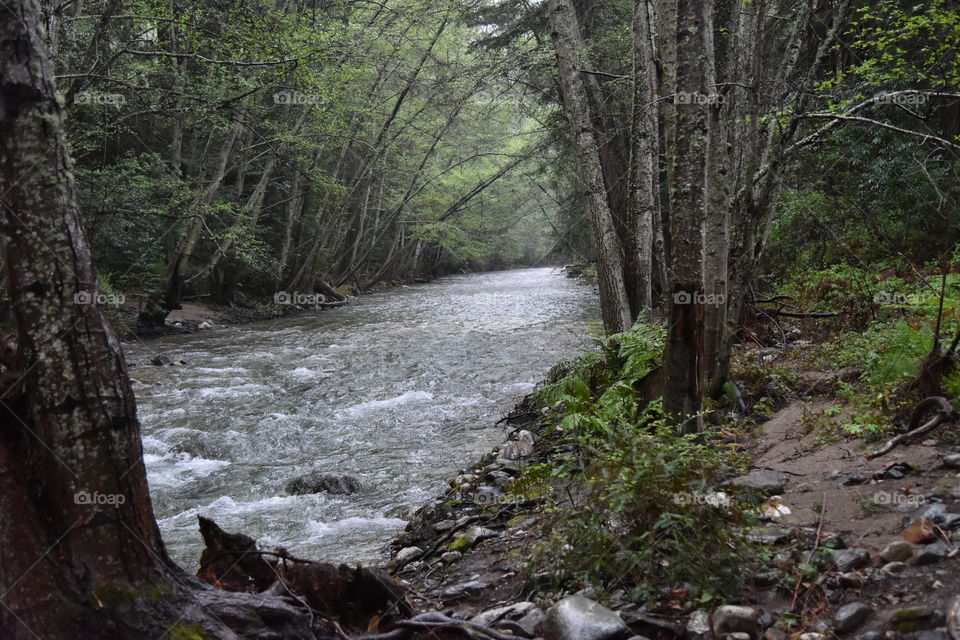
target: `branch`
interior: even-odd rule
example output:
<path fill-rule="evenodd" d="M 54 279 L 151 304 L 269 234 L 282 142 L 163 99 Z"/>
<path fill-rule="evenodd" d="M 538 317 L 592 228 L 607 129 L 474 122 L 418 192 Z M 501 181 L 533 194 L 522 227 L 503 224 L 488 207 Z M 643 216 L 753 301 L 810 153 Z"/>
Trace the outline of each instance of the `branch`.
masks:
<path fill-rule="evenodd" d="M 833 121 L 831 125 L 843 121 L 863 123 L 921 139 L 922 142 L 932 141 L 956 151 L 960 151 L 960 145 L 935 135 L 926 134 L 862 116 L 826 113 L 812 113 L 798 116 L 800 118 L 825 119 Z M 820 136 L 828 127 L 824 128 L 794 145 L 798 147 L 811 142 L 811 138 Z"/>
<path fill-rule="evenodd" d="M 882 447 L 873 452 L 866 455 L 866 459 L 873 459 L 888 453 L 897 446 L 905 442 L 930 431 L 945 422 L 955 421 L 960 417 L 949 402 L 943 397 L 936 396 L 925 399 L 917 405 L 912 414 L 910 424 L 911 430 L 893 437 Z M 922 415 L 931 407 L 936 408 L 937 412 L 930 420 L 917 428 L 916 424 Z"/>

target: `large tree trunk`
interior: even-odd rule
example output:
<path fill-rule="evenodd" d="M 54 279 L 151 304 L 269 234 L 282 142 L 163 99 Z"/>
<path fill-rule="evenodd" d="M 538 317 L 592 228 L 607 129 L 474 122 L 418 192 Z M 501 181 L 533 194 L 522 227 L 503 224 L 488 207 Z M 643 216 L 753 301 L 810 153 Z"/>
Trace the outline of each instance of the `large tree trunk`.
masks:
<path fill-rule="evenodd" d="M 606 191 L 596 138 L 593 131 L 589 102 L 581 75 L 580 55 L 584 47 L 571 0 L 549 0 L 548 7 L 562 89 L 563 98 L 571 128 L 578 179 L 588 207 L 597 253 L 597 267 L 602 315 L 605 329 L 610 333 L 622 332 L 630 328 L 632 321 L 629 302 L 624 279 L 624 262 L 623 249 L 617 234 Z"/>
<path fill-rule="evenodd" d="M 697 96 L 709 95 L 707 61 L 714 55 L 705 34 L 712 29 L 710 0 L 679 0 L 676 4 L 677 24 L 664 37 L 676 36 L 676 65 L 665 68 L 665 75 L 673 77 L 677 92 L 673 109 L 675 117 L 671 127 L 676 134 L 668 159 L 670 163 L 671 238 L 670 267 L 672 280 L 668 306 L 668 334 L 665 362 L 666 377 L 664 399 L 664 410 L 689 431 L 698 430 L 702 423 L 700 416 L 703 400 L 703 337 L 705 296 L 703 292 L 704 242 L 704 226 L 707 218 L 706 165 L 709 135 L 707 106 Z"/>
<path fill-rule="evenodd" d="M 179 571 L 167 558 L 153 514 L 143 461 L 135 403 L 120 345 L 96 303 L 96 281 L 77 209 L 77 196 L 63 132 L 63 110 L 56 98 L 50 62 L 42 45 L 37 0 L 12 0 L 0 8 L 0 221 L 19 347 L 8 366 L 0 422 L 0 638 L 49 640 L 154 638 L 186 629 L 202 629 L 211 638 L 239 637 L 204 607 L 241 609 L 240 605 L 263 606 L 280 616 L 271 625 L 284 637 L 311 638 L 305 618 L 289 606 L 263 598 L 228 596 L 203 587 Z"/>

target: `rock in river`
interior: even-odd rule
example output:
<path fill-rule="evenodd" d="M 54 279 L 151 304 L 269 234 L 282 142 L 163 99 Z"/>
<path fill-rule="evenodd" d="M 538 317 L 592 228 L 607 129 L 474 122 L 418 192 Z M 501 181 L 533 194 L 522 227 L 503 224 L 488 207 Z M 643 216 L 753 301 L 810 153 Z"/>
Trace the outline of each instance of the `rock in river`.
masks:
<path fill-rule="evenodd" d="M 301 495 L 325 492 L 333 494 L 350 494 L 361 490 L 361 483 L 353 477 L 341 474 L 325 472 L 312 472 L 288 482 L 284 489 L 291 495 Z"/>
<path fill-rule="evenodd" d="M 593 601 L 581 596 L 574 595 L 559 601 L 550 608 L 543 623 L 542 631 L 547 640 L 609 640 L 627 636 L 630 632 L 623 620 L 614 612 Z"/>

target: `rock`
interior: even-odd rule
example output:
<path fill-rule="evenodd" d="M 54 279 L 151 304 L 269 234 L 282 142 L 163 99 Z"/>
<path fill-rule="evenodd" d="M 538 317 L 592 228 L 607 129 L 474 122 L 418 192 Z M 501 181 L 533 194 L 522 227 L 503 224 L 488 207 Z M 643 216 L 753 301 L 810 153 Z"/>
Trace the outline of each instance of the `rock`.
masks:
<path fill-rule="evenodd" d="M 960 469 L 960 453 L 955 453 L 947 455 L 943 459 L 943 464 L 947 467 L 953 469 Z"/>
<path fill-rule="evenodd" d="M 761 640 L 787 640 L 787 634 L 783 630 L 773 627 L 774 628 L 767 629 L 763 635 Z"/>
<path fill-rule="evenodd" d="M 536 436 L 531 432 L 527 430 L 520 430 L 516 435 L 516 439 L 517 441 L 526 443 L 530 445 L 534 445 L 536 441 Z"/>
<path fill-rule="evenodd" d="M 516 461 L 526 457 L 532 453 L 534 448 L 531 443 L 520 441 L 509 441 L 504 445 L 499 454 L 499 458 Z"/>
<path fill-rule="evenodd" d="M 790 541 L 794 535 L 794 530 L 774 525 L 774 526 L 753 528 L 748 534 L 748 539 L 753 542 L 760 544 L 771 545 L 776 545 L 783 544 Z"/>
<path fill-rule="evenodd" d="M 916 544 L 923 544 L 933 542 L 936 538 L 934 531 L 933 524 L 928 518 L 922 517 L 913 522 L 903 533 L 903 538 L 907 541 Z"/>
<path fill-rule="evenodd" d="M 837 550 L 849 548 L 846 542 L 840 535 L 834 534 L 826 534 L 821 542 L 821 546 L 830 549 Z"/>
<path fill-rule="evenodd" d="M 442 599 L 446 601 L 454 600 L 474 594 L 487 588 L 489 584 L 485 582 L 477 580 L 473 580 L 449 587 L 440 594 Z"/>
<path fill-rule="evenodd" d="M 842 481 L 838 483 L 838 488 L 842 488 L 850 486 L 860 485 L 864 483 L 866 479 L 862 474 L 858 473 L 851 473 L 845 477 Z"/>
<path fill-rule="evenodd" d="M 574 595 L 559 601 L 548 610 L 542 625 L 542 632 L 547 640 L 612 640 L 629 635 L 630 630 L 616 613 L 589 599 Z"/>
<path fill-rule="evenodd" d="M 749 633 L 741 632 L 730 633 L 725 636 L 726 640 L 751 640 L 751 636 Z"/>
<path fill-rule="evenodd" d="M 906 634 L 906 638 L 910 640 L 950 640 L 950 636 L 946 628 L 935 628 L 937 629 L 921 630 L 910 634 Z"/>
<path fill-rule="evenodd" d="M 710 613 L 706 610 L 700 609 L 691 613 L 686 624 L 686 632 L 685 637 L 689 640 L 709 640 L 712 636 L 710 621 Z"/>
<path fill-rule="evenodd" d="M 533 608 L 515 624 L 525 633 L 532 637 L 540 636 L 543 622 L 545 619 L 545 614 L 538 608 Z"/>
<path fill-rule="evenodd" d="M 825 634 L 814 632 L 808 632 L 801 634 L 798 638 L 798 640 L 827 640 L 827 636 Z"/>
<path fill-rule="evenodd" d="M 948 606 L 946 617 L 946 627 L 953 640 L 960 640 L 960 596 L 955 596 Z"/>
<path fill-rule="evenodd" d="M 908 569 L 908 565 L 904 562 L 891 562 L 884 565 L 881 569 L 886 573 L 893 576 L 897 576 L 901 575 Z"/>
<path fill-rule="evenodd" d="M 526 613 L 535 608 L 534 602 L 525 601 L 487 610 L 469 619 L 473 622 L 486 626 L 490 626 L 494 621 L 514 619 L 522 618 Z"/>
<path fill-rule="evenodd" d="M 861 574 L 854 572 L 846 572 L 838 576 L 838 581 L 841 587 L 858 589 L 863 587 L 865 583 L 865 578 Z"/>
<path fill-rule="evenodd" d="M 468 528 L 464 535 L 464 537 L 469 547 L 473 547 L 478 542 L 482 540 L 494 537 L 499 537 L 499 533 L 490 529 L 478 526 L 474 526 L 469 528 Z"/>
<path fill-rule="evenodd" d="M 450 564 L 459 560 L 463 557 L 462 553 L 455 551 L 450 551 L 443 553 L 440 557 L 441 562 L 445 564 Z"/>
<path fill-rule="evenodd" d="M 294 479 L 285 486 L 285 490 L 292 495 L 301 495 L 325 492 L 333 494 L 351 494 L 361 490 L 361 485 L 358 480 L 348 475 L 324 472 L 313 472 Z"/>
<path fill-rule="evenodd" d="M 155 366 L 166 366 L 172 364 L 172 359 L 166 356 L 162 355 L 156 355 L 149 363 Z"/>
<path fill-rule="evenodd" d="M 902 633 L 906 633 L 938 627 L 940 622 L 938 612 L 930 608 L 921 606 L 902 609 L 893 612 L 891 616 L 891 624 L 893 628 Z"/>
<path fill-rule="evenodd" d="M 944 517 L 942 525 L 942 528 L 952 531 L 960 529 L 960 514 L 951 513 L 947 513 Z"/>
<path fill-rule="evenodd" d="M 945 504 L 938 502 L 930 505 L 923 510 L 922 516 L 929 519 L 933 524 L 942 524 L 947 514 L 947 509 Z"/>
<path fill-rule="evenodd" d="M 439 533 L 442 533 L 448 531 L 456 526 L 456 522 L 452 520 L 446 519 L 435 523 L 432 526 L 433 530 Z"/>
<path fill-rule="evenodd" d="M 213 324 L 210 322 L 206 320 L 202 321 L 198 324 L 198 329 L 201 330 L 207 330 L 213 328 Z"/>
<path fill-rule="evenodd" d="M 732 605 L 727 605 L 716 608 L 712 617 L 714 634 L 719 635 L 725 633 L 745 632 L 756 636 L 758 629 L 758 612 L 751 607 Z"/>
<path fill-rule="evenodd" d="M 905 562 L 910 560 L 914 554 L 914 548 L 912 544 L 904 540 L 900 540 L 889 543 L 880 553 L 880 558 L 886 562 Z"/>
<path fill-rule="evenodd" d="M 423 550 L 419 547 L 414 546 L 410 547 L 407 547 L 400 550 L 393 559 L 392 564 L 397 567 L 404 565 L 423 554 Z"/>
<path fill-rule="evenodd" d="M 882 632 L 876 631 L 870 631 L 858 635 L 853 638 L 853 640 L 881 640 L 884 636 Z"/>
<path fill-rule="evenodd" d="M 862 625 L 874 610 L 865 603 L 855 602 L 840 607 L 835 614 L 833 620 L 833 627 L 837 633 L 849 633 Z"/>
<path fill-rule="evenodd" d="M 861 548 L 854 548 L 850 549 L 845 549 L 837 551 L 834 555 L 834 562 L 838 570 L 842 572 L 858 568 L 866 564 L 869 560 L 869 550 Z"/>
<path fill-rule="evenodd" d="M 920 548 L 914 557 L 912 563 L 915 566 L 921 566 L 934 564 L 945 558 L 951 549 L 941 542 L 937 542 Z"/>
<path fill-rule="evenodd" d="M 746 475 L 731 479 L 724 484 L 724 486 L 735 488 L 753 490 L 758 490 L 767 495 L 779 494 L 783 493 L 789 480 L 788 475 L 775 471 L 760 470 L 762 471 L 754 471 Z"/>

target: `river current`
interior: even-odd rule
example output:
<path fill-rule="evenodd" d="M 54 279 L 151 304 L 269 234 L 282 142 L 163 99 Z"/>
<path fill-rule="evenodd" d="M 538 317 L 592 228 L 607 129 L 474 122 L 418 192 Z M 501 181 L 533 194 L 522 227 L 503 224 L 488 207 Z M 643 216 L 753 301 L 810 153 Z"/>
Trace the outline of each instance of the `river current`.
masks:
<path fill-rule="evenodd" d="M 228 531 L 250 534 L 264 548 L 283 546 L 296 556 L 369 565 L 382 561 L 386 543 L 406 526 L 398 512 L 434 498 L 451 476 L 503 440 L 506 430 L 493 424 L 557 362 L 570 359 L 589 346 L 598 321 L 595 292 L 549 267 L 446 277 L 432 283 L 401 287 L 361 297 L 342 308 L 125 346 L 138 399 L 147 471 L 155 510 L 168 551 L 181 566 L 195 570 L 202 547 L 196 515 L 210 517 Z M 285 483 L 314 469 L 358 477 L 364 489 L 352 495 L 286 495 Z M 152 367 L 148 363 L 157 353 L 188 362 L 184 367 Z"/>

